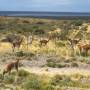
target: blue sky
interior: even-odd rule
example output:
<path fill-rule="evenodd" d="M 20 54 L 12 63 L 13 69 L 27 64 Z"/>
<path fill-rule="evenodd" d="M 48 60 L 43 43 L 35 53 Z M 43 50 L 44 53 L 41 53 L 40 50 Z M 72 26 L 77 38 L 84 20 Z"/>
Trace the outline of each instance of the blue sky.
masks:
<path fill-rule="evenodd" d="M 65 12 L 90 12 L 90 0 L 0 0 L 0 11 L 8 11 L 6 10 L 11 11 L 50 11 Z"/>

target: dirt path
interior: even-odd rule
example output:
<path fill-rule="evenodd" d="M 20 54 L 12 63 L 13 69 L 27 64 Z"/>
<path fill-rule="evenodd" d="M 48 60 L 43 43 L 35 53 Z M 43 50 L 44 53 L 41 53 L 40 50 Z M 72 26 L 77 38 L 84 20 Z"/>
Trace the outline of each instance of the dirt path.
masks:
<path fill-rule="evenodd" d="M 76 73 L 87 76 L 88 75 L 90 75 L 90 70 L 83 69 L 75 68 L 59 68 L 61 69 L 57 68 L 47 68 L 33 67 L 29 68 L 31 67 L 23 67 L 21 68 L 31 73 L 34 73 L 40 75 L 47 75 L 52 76 L 58 74 L 63 75 L 67 75 L 78 74 Z"/>

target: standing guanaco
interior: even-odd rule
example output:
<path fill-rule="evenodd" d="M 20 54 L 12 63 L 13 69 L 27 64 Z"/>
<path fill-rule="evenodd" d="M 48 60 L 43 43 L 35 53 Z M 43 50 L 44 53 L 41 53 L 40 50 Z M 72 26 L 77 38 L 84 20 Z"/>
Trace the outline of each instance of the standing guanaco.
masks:
<path fill-rule="evenodd" d="M 47 40 L 48 39 L 43 39 L 41 40 L 40 41 L 40 45 L 42 46 L 43 45 L 47 45 L 48 41 L 49 43 L 49 39 Z"/>
<path fill-rule="evenodd" d="M 14 34 L 9 34 L 11 35 L 7 35 L 6 38 L 1 40 L 1 42 L 9 42 L 12 46 L 13 51 L 14 53 L 14 49 L 17 47 L 19 49 L 24 39 L 24 37 L 20 35 Z"/>
<path fill-rule="evenodd" d="M 68 41 L 69 41 L 71 45 L 75 45 L 79 43 L 81 39 L 82 38 L 78 39 L 70 39 L 69 37 Z"/>
<path fill-rule="evenodd" d="M 19 63 L 19 59 L 15 60 L 17 61 L 9 62 L 11 63 L 7 64 L 3 72 L 3 76 L 4 75 L 7 73 L 9 73 L 10 74 L 12 69 L 15 68 L 15 69 L 18 73 Z"/>
<path fill-rule="evenodd" d="M 19 40 L 14 42 L 13 40 L 12 44 L 13 52 L 15 51 L 13 50 L 17 47 L 19 49 L 21 45 L 21 44 L 23 41 L 23 39 L 21 39 Z"/>
<path fill-rule="evenodd" d="M 90 44 L 78 44 L 78 47 L 80 51 L 80 56 L 84 50 L 85 56 L 87 56 L 88 52 L 90 49 Z"/>
<path fill-rule="evenodd" d="M 74 46 L 78 44 L 80 42 L 81 38 L 79 39 L 71 39 L 69 38 L 68 40 L 70 45 L 74 51 Z"/>
<path fill-rule="evenodd" d="M 71 39 L 69 38 L 68 40 L 71 47 L 73 51 L 74 56 L 76 54 L 75 47 L 80 41 L 81 39 L 82 38 L 78 39 Z"/>

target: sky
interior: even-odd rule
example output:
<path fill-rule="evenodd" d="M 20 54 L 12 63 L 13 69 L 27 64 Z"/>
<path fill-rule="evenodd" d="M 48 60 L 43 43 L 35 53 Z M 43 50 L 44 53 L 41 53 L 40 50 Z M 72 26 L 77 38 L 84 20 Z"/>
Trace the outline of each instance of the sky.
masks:
<path fill-rule="evenodd" d="M 51 11 L 54 12 L 52 11 L 59 12 L 90 12 L 90 0 L 0 0 L 0 11 Z"/>

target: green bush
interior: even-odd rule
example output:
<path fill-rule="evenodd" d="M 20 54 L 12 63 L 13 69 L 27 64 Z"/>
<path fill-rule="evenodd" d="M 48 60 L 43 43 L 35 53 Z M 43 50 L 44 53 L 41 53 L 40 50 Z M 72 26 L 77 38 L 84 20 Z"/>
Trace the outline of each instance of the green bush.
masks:
<path fill-rule="evenodd" d="M 79 67 L 78 63 L 74 62 L 72 62 L 71 65 L 73 67 Z"/>
<path fill-rule="evenodd" d="M 47 62 L 52 62 L 53 60 L 52 59 L 48 59 Z"/>
<path fill-rule="evenodd" d="M 66 67 L 68 65 L 62 64 L 57 64 L 57 67 L 60 68 Z"/>
<path fill-rule="evenodd" d="M 52 85 L 47 85 L 41 90 L 55 90 L 55 87 Z"/>
<path fill-rule="evenodd" d="M 18 51 L 20 52 L 16 52 L 16 56 L 21 57 L 25 55 L 23 51 Z"/>
<path fill-rule="evenodd" d="M 62 79 L 63 81 L 63 77 L 59 75 L 55 75 L 52 79 L 51 84 L 56 86 L 57 85 L 59 84 Z"/>
<path fill-rule="evenodd" d="M 30 77 L 25 80 L 27 81 L 23 83 L 22 88 L 24 88 L 26 90 L 40 90 L 41 87 L 40 82 L 38 78 L 39 77 L 37 77 L 34 75 L 30 75 Z"/>
<path fill-rule="evenodd" d="M 64 47 L 65 45 L 63 42 L 59 41 L 57 43 L 56 41 L 56 46 L 60 47 Z"/>
<path fill-rule="evenodd" d="M 23 70 L 19 70 L 18 75 L 18 76 L 22 77 L 26 77 L 30 75 L 29 74 L 28 72 Z"/>
<path fill-rule="evenodd" d="M 4 79 L 3 78 L 3 75 L 1 73 L 0 75 L 0 80 Z"/>
<path fill-rule="evenodd" d="M 74 84 L 70 79 L 70 77 L 62 75 L 56 75 L 52 78 L 51 83 L 52 85 L 56 86 L 60 85 L 58 86 L 72 86 L 72 84 Z"/>
<path fill-rule="evenodd" d="M 26 54 L 25 52 L 25 56 L 30 56 L 31 57 L 35 56 L 35 54 L 31 52 L 27 52 Z"/>
<path fill-rule="evenodd" d="M 71 23 L 76 26 L 81 26 L 83 23 L 83 21 L 79 20 L 76 21 L 76 20 Z"/>
<path fill-rule="evenodd" d="M 4 76 L 4 83 L 9 84 L 10 84 L 14 83 L 15 77 L 14 75 L 10 75 L 8 76 Z"/>
<path fill-rule="evenodd" d="M 16 52 L 16 56 L 19 57 L 23 57 L 24 56 L 28 57 L 28 56 L 32 57 L 36 55 L 35 54 L 31 52 L 27 52 L 19 51 L 20 52 Z"/>
<path fill-rule="evenodd" d="M 55 69 L 56 65 L 54 62 L 48 62 L 47 65 L 49 67 L 54 67 Z"/>

